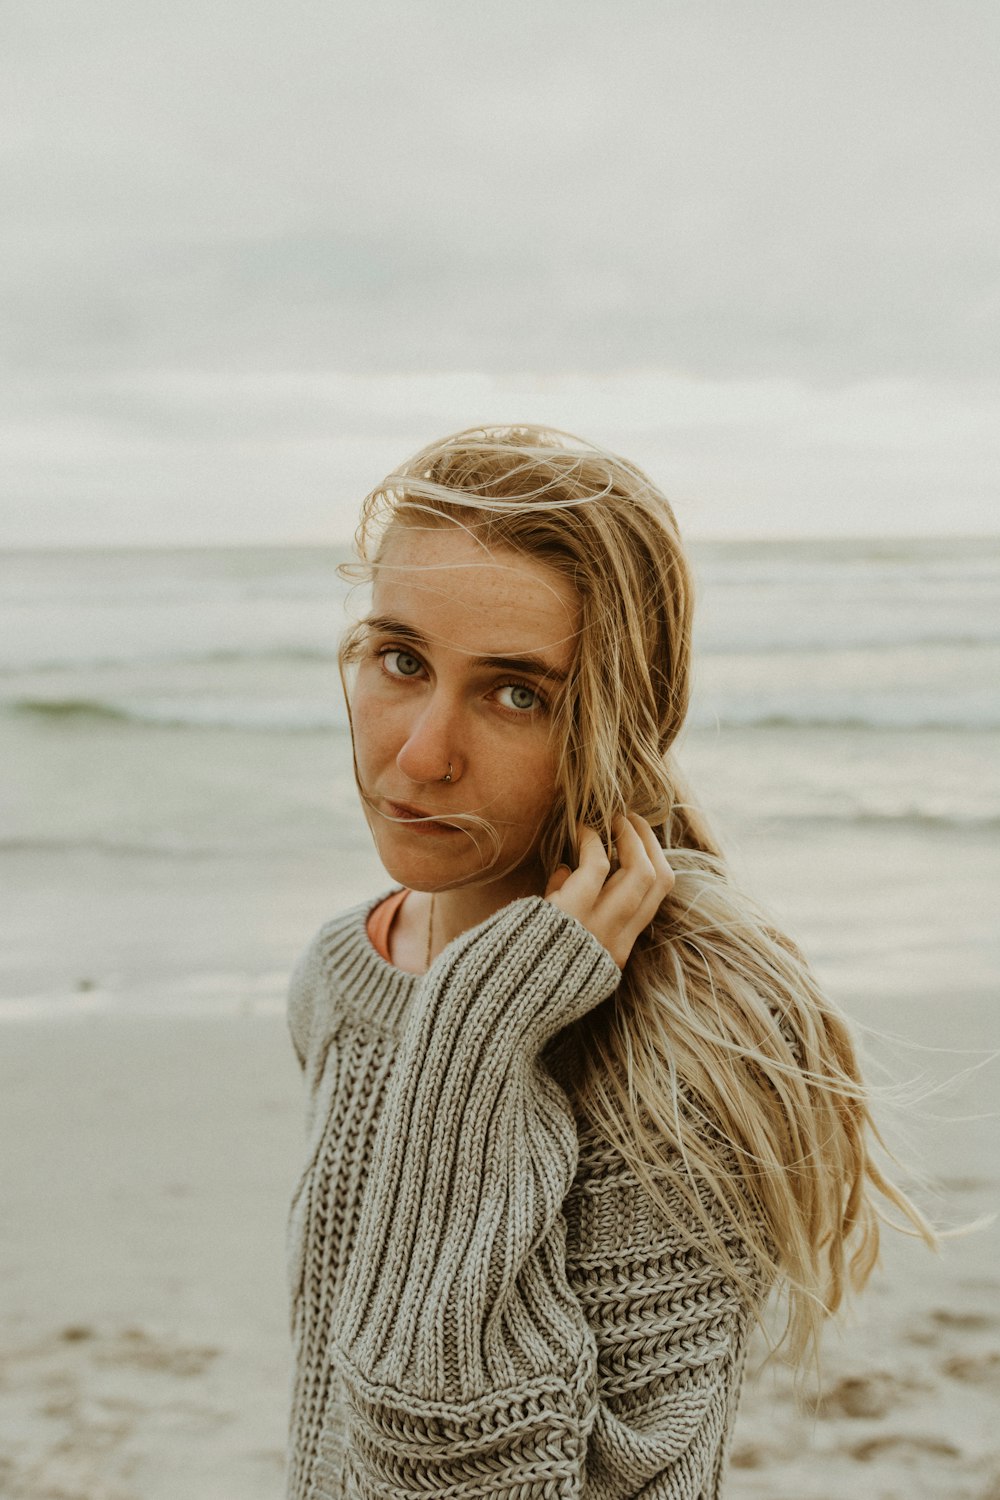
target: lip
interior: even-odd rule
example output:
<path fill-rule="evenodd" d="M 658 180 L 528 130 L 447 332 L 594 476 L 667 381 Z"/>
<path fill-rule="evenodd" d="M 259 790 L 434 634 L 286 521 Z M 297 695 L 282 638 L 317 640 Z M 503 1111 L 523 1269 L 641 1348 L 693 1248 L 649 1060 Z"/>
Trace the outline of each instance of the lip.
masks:
<path fill-rule="evenodd" d="M 455 825 L 434 819 L 433 814 L 426 810 L 385 798 L 383 804 L 393 819 L 420 820 L 408 822 L 408 830 L 417 834 L 435 834 L 454 833 L 459 831 Z"/>

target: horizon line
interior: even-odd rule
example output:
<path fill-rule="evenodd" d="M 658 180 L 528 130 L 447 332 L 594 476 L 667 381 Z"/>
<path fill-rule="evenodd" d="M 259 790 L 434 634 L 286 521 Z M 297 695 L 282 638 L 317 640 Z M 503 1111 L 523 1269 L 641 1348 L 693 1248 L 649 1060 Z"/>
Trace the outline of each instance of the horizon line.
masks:
<path fill-rule="evenodd" d="M 303 550 L 308 549 L 353 550 L 353 538 L 313 538 L 207 540 L 197 541 L 166 540 L 142 541 L 124 539 L 99 541 L 0 541 L 0 549 L 6 552 L 74 551 L 79 552 L 128 551 L 275 550 Z M 721 543 L 748 544 L 801 542 L 806 543 L 896 543 L 911 542 L 1000 541 L 1000 527 L 993 531 L 853 532 L 797 532 L 793 531 L 686 533 L 682 540 L 687 544 Z"/>

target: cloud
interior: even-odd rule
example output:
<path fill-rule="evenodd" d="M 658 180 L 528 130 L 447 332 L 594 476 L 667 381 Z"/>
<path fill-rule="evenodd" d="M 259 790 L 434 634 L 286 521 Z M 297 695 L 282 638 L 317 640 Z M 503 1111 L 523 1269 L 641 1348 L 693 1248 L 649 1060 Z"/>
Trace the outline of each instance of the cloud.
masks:
<path fill-rule="evenodd" d="M 233 364 L 258 368 L 291 363 L 367 371 L 390 368 L 599 369 L 659 363 L 713 376 L 793 374 L 820 381 L 891 375 L 982 377 L 994 369 L 998 223 L 993 62 L 1000 30 L 995 6 L 965 4 L 960 25 L 937 5 L 693 7 L 669 3 L 579 4 L 571 26 L 556 0 L 493 11 L 448 2 L 287 6 L 214 0 L 209 8 L 185 3 L 162 14 L 119 3 L 31 12 L 5 61 L 8 108 L 18 126 L 3 168 L 15 252 L 6 258 L 7 347 L 21 365 Z"/>
<path fill-rule="evenodd" d="M 182 0 L 165 11 L 104 0 L 87 5 L 9 6 L 0 80 L 5 115 L 0 180 L 5 206 L 0 274 L 0 398 L 8 413 L 0 476 L 9 537 L 276 535 L 326 535 L 331 488 L 353 496 L 401 452 L 465 421 L 526 416 L 579 428 L 602 441 L 630 440 L 701 503 L 705 529 L 815 529 L 820 514 L 843 529 L 874 526 L 868 492 L 877 475 L 884 527 L 981 526 L 993 516 L 997 453 L 984 403 L 996 393 L 1000 206 L 995 148 L 1000 10 L 981 0 L 947 11 L 930 0 L 850 0 L 831 8 L 768 0 L 749 6 L 630 0 L 612 8 L 595 0 L 513 0 L 501 9 L 441 0 L 343 0 L 289 7 L 272 0 Z"/>

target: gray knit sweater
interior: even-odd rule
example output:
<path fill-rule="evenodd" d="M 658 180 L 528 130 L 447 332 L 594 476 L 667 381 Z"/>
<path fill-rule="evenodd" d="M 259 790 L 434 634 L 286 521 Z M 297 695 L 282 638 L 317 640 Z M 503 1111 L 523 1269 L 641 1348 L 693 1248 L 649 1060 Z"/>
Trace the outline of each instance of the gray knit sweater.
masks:
<path fill-rule="evenodd" d="M 308 1085 L 308 1151 L 288 1222 L 294 1358 L 288 1489 L 290 1500 L 506 1497 L 510 1500 L 646 1498 L 717 1500 L 736 1409 L 750 1317 L 733 1287 L 681 1232 L 692 1216 L 680 1200 L 673 1218 L 663 1218 L 617 1152 L 580 1121 L 541 1053 L 559 1031 L 615 991 L 621 972 L 585 927 L 539 897 L 517 900 L 446 947 L 425 975 L 409 975 L 385 962 L 367 940 L 371 900 L 324 925 L 300 959 L 290 985 L 288 1024 Z"/>

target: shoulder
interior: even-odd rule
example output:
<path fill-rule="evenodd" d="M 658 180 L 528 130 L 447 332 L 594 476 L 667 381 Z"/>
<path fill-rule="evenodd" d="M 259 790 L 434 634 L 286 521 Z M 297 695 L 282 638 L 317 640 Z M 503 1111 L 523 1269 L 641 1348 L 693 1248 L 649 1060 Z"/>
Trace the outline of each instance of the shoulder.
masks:
<path fill-rule="evenodd" d="M 368 916 L 385 898 L 388 892 L 382 892 L 341 912 L 321 926 L 300 953 L 292 969 L 287 991 L 287 1019 L 292 1042 L 300 1065 L 304 1067 L 319 1037 L 335 1016 L 337 994 L 342 991 L 354 970 L 368 959 L 367 949 L 378 960 L 368 940 L 366 929 Z"/>
<path fill-rule="evenodd" d="M 581 1256 L 598 1256 L 609 1249 L 630 1251 L 675 1248 L 680 1244 L 708 1250 L 708 1240 L 717 1237 L 739 1253 L 737 1239 L 718 1198 L 694 1178 L 689 1177 L 682 1154 L 673 1148 L 666 1149 L 653 1171 L 657 1190 L 652 1194 L 633 1163 L 588 1120 L 576 1114 L 579 1153 L 574 1185 L 564 1206 L 573 1243 Z"/>

